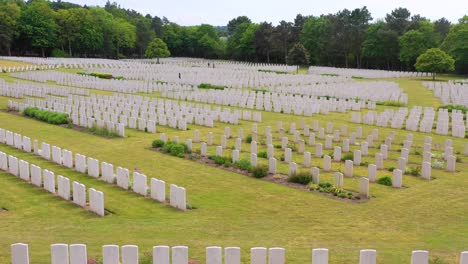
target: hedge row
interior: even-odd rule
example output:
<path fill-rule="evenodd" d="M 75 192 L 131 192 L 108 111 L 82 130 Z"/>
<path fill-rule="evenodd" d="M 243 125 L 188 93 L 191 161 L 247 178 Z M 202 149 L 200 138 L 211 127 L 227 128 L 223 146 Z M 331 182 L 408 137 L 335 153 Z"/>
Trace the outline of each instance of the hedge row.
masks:
<path fill-rule="evenodd" d="M 35 107 L 27 107 L 23 112 L 24 115 L 30 117 L 52 124 L 58 125 L 63 124 L 69 124 L 70 122 L 69 115 L 64 113 L 59 113 L 50 111 L 42 110 L 39 109 Z"/>

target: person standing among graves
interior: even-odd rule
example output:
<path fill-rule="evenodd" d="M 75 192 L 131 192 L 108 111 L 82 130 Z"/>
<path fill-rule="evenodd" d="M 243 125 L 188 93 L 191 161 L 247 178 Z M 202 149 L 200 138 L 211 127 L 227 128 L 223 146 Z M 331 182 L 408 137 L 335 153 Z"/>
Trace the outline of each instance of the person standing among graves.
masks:
<path fill-rule="evenodd" d="M 181 79 L 181 73 L 179 71 L 179 79 Z"/>

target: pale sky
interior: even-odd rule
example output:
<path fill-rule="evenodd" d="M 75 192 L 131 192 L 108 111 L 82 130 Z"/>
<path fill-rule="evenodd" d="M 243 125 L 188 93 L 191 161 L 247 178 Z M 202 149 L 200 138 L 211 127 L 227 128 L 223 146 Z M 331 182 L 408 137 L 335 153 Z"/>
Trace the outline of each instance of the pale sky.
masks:
<path fill-rule="evenodd" d="M 145 14 L 165 16 L 170 20 L 181 25 L 197 25 L 205 23 L 217 26 L 224 25 L 233 18 L 242 15 L 246 15 L 254 22 L 260 22 L 267 21 L 276 24 L 282 20 L 293 21 L 297 14 L 308 15 L 316 15 L 334 13 L 345 8 L 352 9 L 367 6 L 375 19 L 384 18 L 385 14 L 398 7 L 404 7 L 410 10 L 412 14 L 419 14 L 432 20 L 444 17 L 453 22 L 457 22 L 459 18 L 468 15 L 468 0 L 344 0 L 324 0 L 320 1 L 314 0 L 233 0 L 227 1 L 219 0 L 119 0 L 115 2 L 127 9 L 133 9 Z M 73 3 L 104 6 L 107 0 L 65 0 Z"/>

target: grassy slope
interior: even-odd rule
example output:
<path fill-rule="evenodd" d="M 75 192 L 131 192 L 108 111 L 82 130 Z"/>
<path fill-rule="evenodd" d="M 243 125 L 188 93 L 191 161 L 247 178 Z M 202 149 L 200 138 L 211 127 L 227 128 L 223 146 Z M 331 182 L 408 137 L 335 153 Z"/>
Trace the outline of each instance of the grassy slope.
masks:
<path fill-rule="evenodd" d="M 0 173 L 0 206 L 10 210 L 0 214 L 0 232 L 3 238 L 0 244 L 0 263 L 8 262 L 9 244 L 21 241 L 31 244 L 32 263 L 48 263 L 50 243 L 87 243 L 90 257 L 100 255 L 102 244 L 139 244 L 141 252 L 149 252 L 152 246 L 161 244 L 190 246 L 190 257 L 204 263 L 204 247 L 213 245 L 242 247 L 242 261 L 248 264 L 248 249 L 254 246 L 279 246 L 287 248 L 287 263 L 310 263 L 310 249 L 320 247 L 330 248 L 330 263 L 357 263 L 360 248 L 373 248 L 378 250 L 379 263 L 407 263 L 412 249 L 430 249 L 432 255 L 454 262 L 468 240 L 463 234 L 468 232 L 467 216 L 463 213 L 468 204 L 464 191 L 468 185 L 468 180 L 463 173 L 468 171 L 467 164 L 456 164 L 462 172 L 450 174 L 439 171 L 433 173 L 435 180 L 428 182 L 404 175 L 404 184 L 408 189 L 396 190 L 375 184 L 371 185 L 372 200 L 363 204 L 351 204 L 300 191 L 146 150 L 152 140 L 160 137 L 127 129 L 128 138 L 109 140 L 23 118 L 19 118 L 0 112 L 0 126 L 49 143 L 131 169 L 136 167 L 150 177 L 156 177 L 186 187 L 189 202 L 199 209 L 182 213 L 60 167 L 31 155 L 0 145 L 0 150 L 16 156 L 103 191 L 106 198 L 106 208 L 116 213 L 100 219 L 16 179 L 4 173 Z M 412 88 L 418 81 L 400 80 L 401 86 L 410 93 L 410 103 L 420 104 L 422 96 L 430 98 L 431 104 L 438 104 L 420 87 Z M 302 118 L 264 112 L 260 133 L 266 125 L 276 128 L 276 120 L 283 120 L 286 128 L 290 122 L 297 122 Z M 329 121 L 354 127 L 349 121 L 349 113 L 304 118 L 310 125 L 313 119 L 320 119 L 322 127 Z M 205 137 L 209 130 L 215 132 L 215 142 L 219 142 L 225 124 L 218 124 L 216 129 L 197 127 Z M 182 132 L 160 127 L 158 131 L 184 138 L 192 137 L 193 130 Z M 345 179 L 345 188 L 357 189 L 358 179 Z M 415 145 L 421 147 L 424 134 L 415 133 Z M 401 144 L 407 131 L 399 131 L 395 140 Z M 462 140 L 454 140 L 455 150 L 463 151 Z M 332 182 L 332 174 L 321 173 L 321 180 Z M 366 175 L 366 167 L 355 168 L 355 174 Z M 241 122 L 247 136 L 251 122 Z M 380 129 L 380 140 L 391 130 Z M 0 105 L 4 109 L 7 99 L 0 96 Z M 434 142 L 443 143 L 444 137 L 434 136 Z M 236 136 L 238 127 L 231 126 L 232 134 Z M 395 150 L 390 156 L 394 159 L 399 155 Z M 364 126 L 365 135 L 373 128 Z M 284 173 L 288 168 L 283 164 L 280 168 Z M 334 169 L 338 170 L 342 165 L 334 163 Z M 391 174 L 387 172 L 379 172 L 379 176 Z M 313 165 L 322 164 L 314 158 Z M 296 154 L 295 158 L 300 162 L 301 156 Z M 386 167 L 396 162 L 385 162 Z M 402 148 L 395 143 L 394 150 Z M 247 151 L 248 145 L 244 144 L 243 149 Z M 277 157 L 282 153 L 276 149 Z M 229 145 L 235 145 L 231 138 Z M 371 157 L 363 159 L 371 161 Z"/>

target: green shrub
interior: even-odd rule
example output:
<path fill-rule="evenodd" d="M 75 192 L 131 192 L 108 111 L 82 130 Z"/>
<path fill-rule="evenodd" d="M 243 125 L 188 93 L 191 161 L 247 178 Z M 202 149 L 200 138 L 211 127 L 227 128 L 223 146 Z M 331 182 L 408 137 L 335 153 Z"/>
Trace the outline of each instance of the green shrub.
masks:
<path fill-rule="evenodd" d="M 263 151 L 261 153 L 260 151 L 257 155 L 257 157 L 267 159 L 268 157 L 268 156 L 267 152 Z"/>
<path fill-rule="evenodd" d="M 340 198 L 347 198 L 347 197 L 346 193 L 337 193 L 337 196 Z"/>
<path fill-rule="evenodd" d="M 421 167 L 408 167 L 407 169 L 406 167 L 405 174 L 415 176 L 420 176 L 421 174 Z"/>
<path fill-rule="evenodd" d="M 234 167 L 242 170 L 249 171 L 249 172 L 252 171 L 252 166 L 249 160 L 245 159 L 240 159 L 242 160 L 236 161 L 233 165 Z"/>
<path fill-rule="evenodd" d="M 321 188 L 331 188 L 333 185 L 331 183 L 325 182 L 324 183 L 320 183 L 317 185 Z"/>
<path fill-rule="evenodd" d="M 155 148 L 160 148 L 164 146 L 165 144 L 166 143 L 162 140 L 158 139 L 159 140 L 154 140 L 152 143 L 152 147 Z"/>
<path fill-rule="evenodd" d="M 267 176 L 268 174 L 268 167 L 264 165 L 261 165 L 254 167 L 252 170 L 253 177 L 258 178 L 263 178 Z"/>
<path fill-rule="evenodd" d="M 250 144 L 251 143 L 253 139 L 252 140 L 252 135 L 247 135 L 245 139 L 246 143 Z"/>
<path fill-rule="evenodd" d="M 289 177 L 288 180 L 288 182 L 296 183 L 304 185 L 310 184 L 308 183 L 312 182 L 312 175 L 311 175 L 307 173 L 300 173 Z"/>
<path fill-rule="evenodd" d="M 377 183 L 383 185 L 388 186 L 392 186 L 392 178 L 388 176 L 386 176 L 379 178 L 377 181 Z"/>
<path fill-rule="evenodd" d="M 70 55 L 61 49 L 53 49 L 51 53 L 51 57 L 68 58 L 69 56 Z"/>
<path fill-rule="evenodd" d="M 58 125 L 65 124 L 69 124 L 70 120 L 68 114 L 44 110 L 41 110 L 35 107 L 27 107 L 23 112 L 24 115 L 30 117 L 52 124 Z"/>
<path fill-rule="evenodd" d="M 166 143 L 162 146 L 162 151 L 166 153 L 168 153 L 173 156 L 181 157 L 185 157 L 184 154 L 189 152 L 186 145 L 182 143 L 177 143 L 173 141 L 171 141 Z"/>
<path fill-rule="evenodd" d="M 110 131 L 105 128 L 98 128 L 94 126 L 94 127 L 87 129 L 94 134 L 101 136 L 108 137 L 120 137 L 117 133 L 113 132 Z"/>
<path fill-rule="evenodd" d="M 291 151 L 296 152 L 297 150 L 297 149 L 296 145 L 292 144 L 288 144 L 287 147 L 288 148 L 292 149 L 291 150 Z"/>
<path fill-rule="evenodd" d="M 340 75 L 336 74 L 332 74 L 324 73 L 319 75 L 324 76 L 336 77 Z"/>
<path fill-rule="evenodd" d="M 393 167 L 389 167 L 387 170 L 391 172 L 392 172 L 397 168 Z"/>
<path fill-rule="evenodd" d="M 450 105 L 443 105 L 438 107 L 438 109 L 446 109 L 449 111 L 447 112 L 452 112 L 454 110 L 459 110 L 463 112 L 464 113 L 468 111 L 468 107 L 466 107 L 462 105 L 454 105 L 448 104 Z"/>
<path fill-rule="evenodd" d="M 279 149 L 283 148 L 282 147 L 280 144 L 276 144 L 275 146 L 274 144 L 274 148 Z"/>
<path fill-rule="evenodd" d="M 231 162 L 230 159 L 231 158 L 219 156 L 213 155 L 214 156 L 209 156 L 209 159 L 213 160 L 217 165 L 222 165 L 229 164 L 229 166 Z"/>
<path fill-rule="evenodd" d="M 381 102 L 376 102 L 376 105 L 386 106 L 399 107 L 403 107 L 407 105 L 401 102 L 395 101 L 379 101 Z"/>
<path fill-rule="evenodd" d="M 353 153 L 348 153 L 346 154 L 341 157 L 341 161 L 351 160 L 352 161 L 354 160 L 354 156 Z"/>
<path fill-rule="evenodd" d="M 284 71 L 277 71 L 265 69 L 259 69 L 258 72 L 270 73 L 283 74 L 288 74 L 288 72 Z"/>
<path fill-rule="evenodd" d="M 200 89 L 210 89 L 219 90 L 223 90 L 226 88 L 223 86 L 215 85 L 207 83 L 202 83 L 197 87 Z"/>

